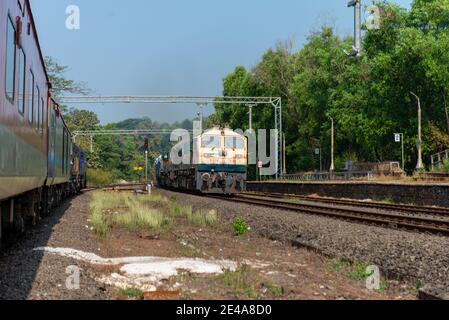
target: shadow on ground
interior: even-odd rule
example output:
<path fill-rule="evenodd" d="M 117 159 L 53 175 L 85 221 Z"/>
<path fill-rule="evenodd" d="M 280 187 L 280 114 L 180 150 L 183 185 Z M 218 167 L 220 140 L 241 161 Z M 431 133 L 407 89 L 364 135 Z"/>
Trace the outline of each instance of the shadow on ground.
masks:
<path fill-rule="evenodd" d="M 23 300 L 28 299 L 40 265 L 44 254 L 43 252 L 33 252 L 33 249 L 37 247 L 46 246 L 53 232 L 54 226 L 58 224 L 65 213 L 72 205 L 72 199 L 64 201 L 61 206 L 53 210 L 50 215 L 41 219 L 37 225 L 33 226 L 27 226 L 27 230 L 24 234 L 19 236 L 9 234 L 3 239 L 2 248 L 0 254 L 0 300 Z"/>

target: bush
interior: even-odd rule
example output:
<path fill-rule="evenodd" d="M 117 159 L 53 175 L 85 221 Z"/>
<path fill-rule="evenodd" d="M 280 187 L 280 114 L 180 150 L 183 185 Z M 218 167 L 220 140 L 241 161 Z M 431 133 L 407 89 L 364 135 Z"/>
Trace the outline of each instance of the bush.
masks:
<path fill-rule="evenodd" d="M 441 170 L 445 173 L 449 173 L 449 160 L 445 160 L 442 167 L 441 166 Z"/>
<path fill-rule="evenodd" d="M 236 219 L 233 223 L 233 225 L 234 233 L 237 235 L 243 235 L 247 233 L 249 229 L 244 220 L 240 219 Z"/>
<path fill-rule="evenodd" d="M 87 171 L 87 183 L 88 187 L 92 188 L 103 187 L 114 184 L 116 180 L 114 176 L 111 173 L 101 169 L 93 169 L 89 168 Z"/>

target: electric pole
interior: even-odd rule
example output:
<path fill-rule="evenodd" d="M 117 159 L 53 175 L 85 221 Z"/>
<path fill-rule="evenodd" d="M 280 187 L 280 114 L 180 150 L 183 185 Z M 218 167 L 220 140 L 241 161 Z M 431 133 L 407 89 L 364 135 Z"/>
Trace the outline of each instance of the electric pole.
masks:
<path fill-rule="evenodd" d="M 249 129 L 251 133 L 253 129 L 253 120 L 252 122 L 253 116 L 252 118 L 253 112 L 252 114 L 253 108 L 256 105 L 250 104 L 248 104 L 249 111 L 248 115 L 249 113 Z"/>
<path fill-rule="evenodd" d="M 145 139 L 144 150 L 145 148 L 145 184 L 149 183 L 148 182 L 148 153 L 149 143 L 148 139 Z"/>
<path fill-rule="evenodd" d="M 330 171 L 332 174 L 335 170 L 334 153 L 334 120 L 331 116 L 327 116 L 330 118 L 331 122 L 331 164 Z"/>
<path fill-rule="evenodd" d="M 207 107 L 207 103 L 199 103 L 197 104 L 200 109 L 200 111 L 198 113 L 200 124 L 200 131 L 202 135 L 203 132 L 203 108 L 206 107 Z"/>
<path fill-rule="evenodd" d="M 422 154 L 422 112 L 420 99 L 415 93 L 411 92 L 410 93 L 417 99 L 418 107 L 418 139 L 417 143 L 418 155 L 418 160 L 416 168 L 417 171 L 422 171 L 424 168 Z"/>

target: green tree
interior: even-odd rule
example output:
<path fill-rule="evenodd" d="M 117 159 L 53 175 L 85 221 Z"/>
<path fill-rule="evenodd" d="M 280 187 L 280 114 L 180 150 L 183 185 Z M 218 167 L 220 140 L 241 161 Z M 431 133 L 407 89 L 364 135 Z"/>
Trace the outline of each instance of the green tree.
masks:
<path fill-rule="evenodd" d="M 314 148 L 322 147 L 325 166 L 329 166 L 329 141 L 330 115 L 335 119 L 337 163 L 342 164 L 346 160 L 365 162 L 400 160 L 400 149 L 392 137 L 395 132 L 404 132 L 406 139 L 407 168 L 413 169 L 416 164 L 417 114 L 417 104 L 410 91 L 416 92 L 420 96 L 423 109 L 424 154 L 428 164 L 430 154 L 448 147 L 449 118 L 447 102 L 449 98 L 449 0 L 415 0 L 410 10 L 404 9 L 388 1 L 375 1 L 381 10 L 383 20 L 379 30 L 366 30 L 363 45 L 363 55 L 359 58 L 349 58 L 342 51 L 352 44 L 352 39 L 339 38 L 329 27 L 323 27 L 321 31 L 312 33 L 305 44 L 298 52 L 294 52 L 291 42 L 282 43 L 266 52 L 259 63 L 250 72 L 240 66 L 223 80 L 223 95 L 268 96 L 280 96 L 283 100 L 284 129 L 287 137 L 287 163 L 290 172 L 313 170 L 318 168 L 318 159 L 312 152 Z M 247 121 L 245 108 L 216 105 L 215 122 L 224 122 L 236 128 L 245 128 Z M 273 112 L 271 108 L 260 108 L 254 113 L 254 126 L 258 128 L 273 128 Z"/>
<path fill-rule="evenodd" d="M 84 95 L 90 93 L 90 91 L 87 87 L 86 83 L 82 82 L 78 82 L 66 78 L 65 74 L 68 70 L 68 66 L 61 66 L 56 60 L 51 57 L 47 56 L 45 60 L 46 67 L 49 78 L 52 85 L 52 92 L 55 97 L 59 97 L 60 95 L 69 93 L 74 94 L 82 94 Z"/>

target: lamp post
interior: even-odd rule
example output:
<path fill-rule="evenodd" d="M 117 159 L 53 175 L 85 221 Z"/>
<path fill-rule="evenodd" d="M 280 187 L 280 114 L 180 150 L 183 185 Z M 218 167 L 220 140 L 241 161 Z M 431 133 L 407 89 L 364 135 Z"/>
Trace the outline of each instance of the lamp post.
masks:
<path fill-rule="evenodd" d="M 417 171 L 422 171 L 424 168 L 422 156 L 422 123 L 421 125 L 422 119 L 422 112 L 420 99 L 415 93 L 411 92 L 410 93 L 417 99 L 418 107 L 418 139 L 417 143 L 418 155 L 418 160 L 416 168 Z"/>
<path fill-rule="evenodd" d="M 335 171 L 334 153 L 334 119 L 330 116 L 328 116 L 331 121 L 331 162 L 330 171 L 331 173 Z"/>

